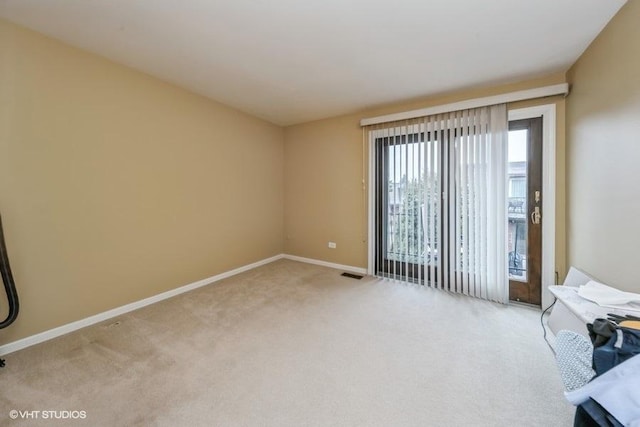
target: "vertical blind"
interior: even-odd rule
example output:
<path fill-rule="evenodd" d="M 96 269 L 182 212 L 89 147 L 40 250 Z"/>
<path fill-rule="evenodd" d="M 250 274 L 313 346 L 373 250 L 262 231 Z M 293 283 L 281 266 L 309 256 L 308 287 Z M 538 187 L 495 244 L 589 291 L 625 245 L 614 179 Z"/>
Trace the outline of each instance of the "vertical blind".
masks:
<path fill-rule="evenodd" d="M 508 125 L 506 104 L 453 112 L 403 121 L 373 125 L 366 128 L 371 142 L 375 171 L 375 239 L 374 269 L 376 275 L 426 284 L 435 287 L 500 302 L 508 302 L 508 282 L 506 228 L 507 222 L 507 147 Z"/>

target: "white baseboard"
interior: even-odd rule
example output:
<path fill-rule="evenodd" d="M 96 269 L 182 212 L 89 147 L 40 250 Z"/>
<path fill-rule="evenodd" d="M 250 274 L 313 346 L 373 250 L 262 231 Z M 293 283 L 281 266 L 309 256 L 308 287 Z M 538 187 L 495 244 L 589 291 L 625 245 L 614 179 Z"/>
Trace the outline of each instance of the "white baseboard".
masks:
<path fill-rule="evenodd" d="M 295 255 L 283 254 L 281 258 L 312 264 L 328 267 L 340 270 L 344 270 L 365 275 L 367 274 L 366 268 L 357 267 L 328 262 L 314 259 L 296 256 Z"/>
<path fill-rule="evenodd" d="M 149 305 L 221 280 L 283 258 L 282 253 L 275 256 L 207 278 L 125 305 L 70 323 L 0 346 L 0 356 L 14 352 L 36 344 L 41 343 L 60 336 L 80 329 L 124 314 Z"/>
<path fill-rule="evenodd" d="M 146 306 L 204 286 L 275 261 L 283 258 L 306 263 L 367 275 L 366 269 L 286 254 L 280 254 L 275 256 L 210 277 L 137 301 L 67 324 L 9 343 L 0 346 L 0 356 L 8 354 L 49 340 L 97 323 L 116 317 Z"/>

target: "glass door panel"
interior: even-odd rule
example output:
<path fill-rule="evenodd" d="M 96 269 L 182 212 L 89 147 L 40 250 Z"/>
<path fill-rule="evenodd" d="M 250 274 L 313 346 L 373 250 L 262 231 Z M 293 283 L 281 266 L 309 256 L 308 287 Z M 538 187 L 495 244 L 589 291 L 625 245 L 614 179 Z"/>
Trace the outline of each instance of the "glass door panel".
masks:
<path fill-rule="evenodd" d="M 509 279 L 527 282 L 527 265 L 528 237 L 527 233 L 528 227 L 527 214 L 528 210 L 527 201 L 528 190 L 527 165 L 528 129 L 510 130 L 508 140 L 508 245 Z"/>

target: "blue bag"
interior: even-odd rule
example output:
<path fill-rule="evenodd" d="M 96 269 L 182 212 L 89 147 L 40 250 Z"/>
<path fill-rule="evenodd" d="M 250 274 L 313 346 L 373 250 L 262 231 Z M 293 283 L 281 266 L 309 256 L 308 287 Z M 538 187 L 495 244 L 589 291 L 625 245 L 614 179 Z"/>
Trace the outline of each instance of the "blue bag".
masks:
<path fill-rule="evenodd" d="M 617 327 L 606 343 L 602 345 L 595 347 L 593 353 L 593 367 L 597 376 L 602 374 L 615 366 L 640 353 L 640 330 L 633 329 L 622 327 Z"/>

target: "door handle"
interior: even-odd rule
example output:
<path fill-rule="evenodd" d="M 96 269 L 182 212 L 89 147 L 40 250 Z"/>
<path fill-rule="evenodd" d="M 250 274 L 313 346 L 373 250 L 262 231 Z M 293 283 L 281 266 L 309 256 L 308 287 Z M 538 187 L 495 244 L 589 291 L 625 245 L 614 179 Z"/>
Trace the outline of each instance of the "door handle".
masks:
<path fill-rule="evenodd" d="M 531 220 L 532 224 L 540 224 L 541 218 L 540 208 L 537 205 L 532 212 L 531 215 Z"/>

